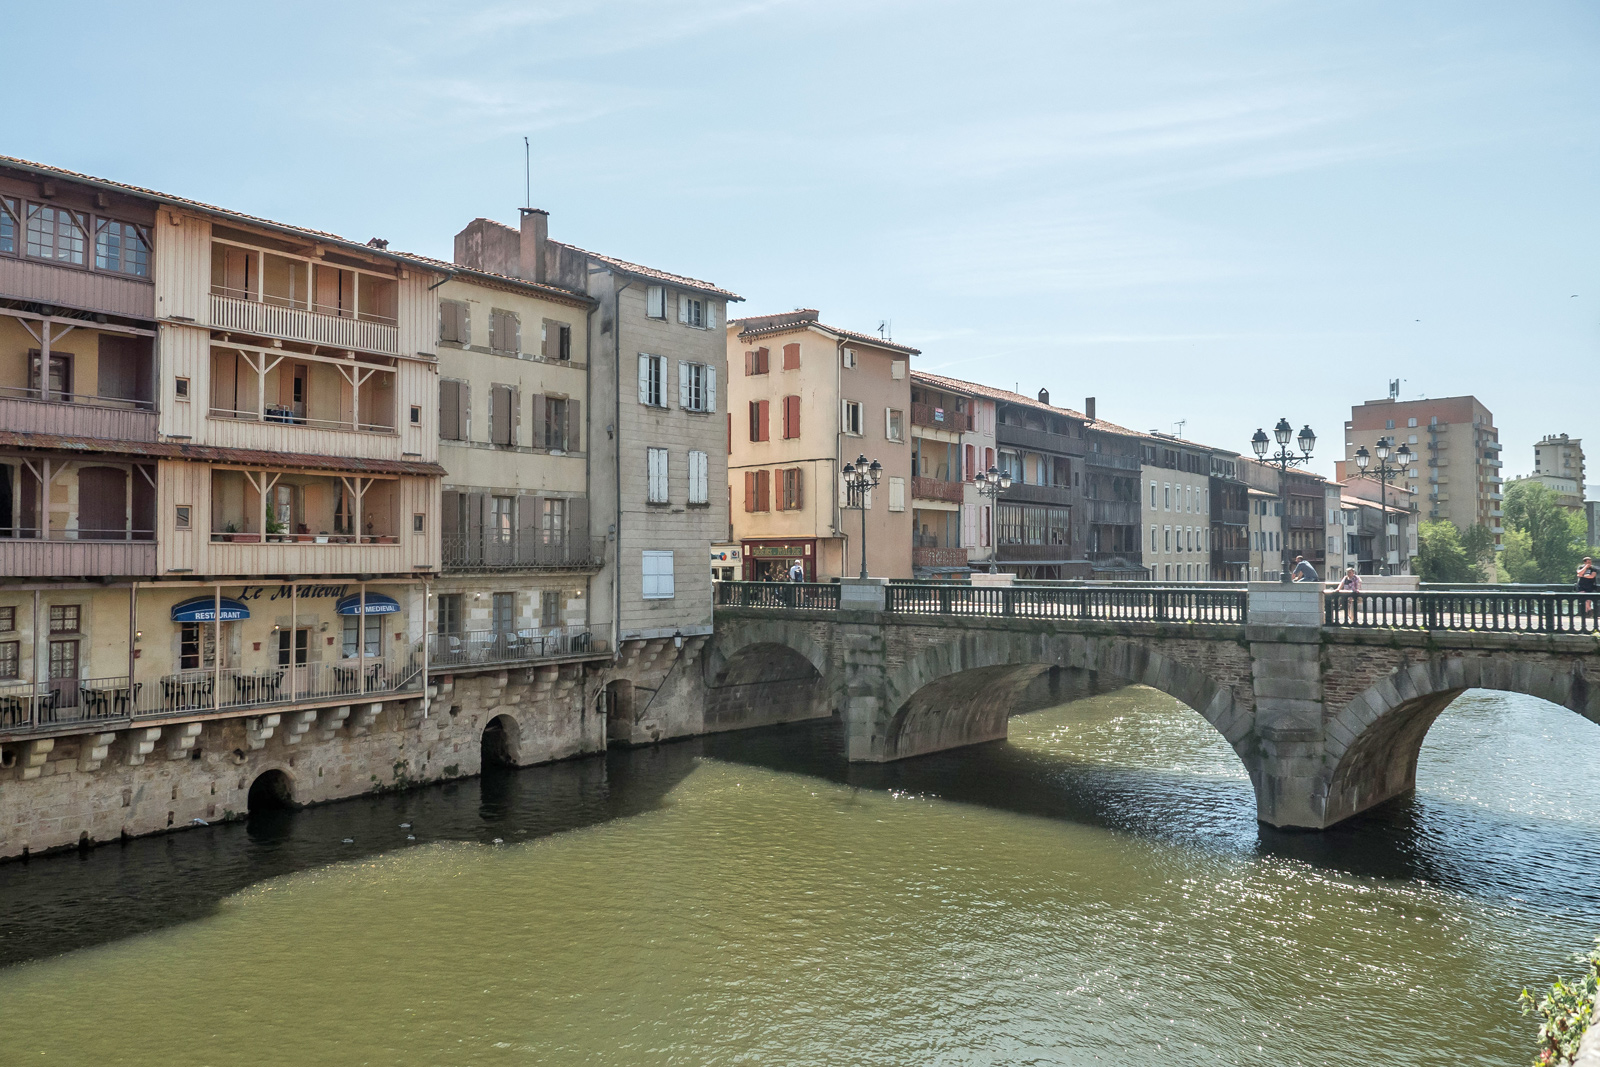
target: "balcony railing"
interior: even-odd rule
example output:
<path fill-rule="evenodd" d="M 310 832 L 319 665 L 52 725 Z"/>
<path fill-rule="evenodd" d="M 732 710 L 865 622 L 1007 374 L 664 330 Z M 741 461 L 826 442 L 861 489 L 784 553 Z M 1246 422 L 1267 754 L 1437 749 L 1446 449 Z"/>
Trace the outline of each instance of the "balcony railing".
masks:
<path fill-rule="evenodd" d="M 967 549 L 958 547 L 922 546 L 912 546 L 913 566 L 921 569 L 946 568 L 966 568 L 969 563 Z"/>
<path fill-rule="evenodd" d="M 447 570 L 581 569 L 598 567 L 604 562 L 605 539 L 591 539 L 584 529 L 569 531 L 561 542 L 547 543 L 539 532 L 525 536 L 521 533 L 503 534 L 487 530 L 480 533 L 445 533 L 442 538 L 442 567 Z"/>
<path fill-rule="evenodd" d="M 996 441 L 1002 445 L 1012 445 L 1039 451 L 1076 455 L 1085 455 L 1085 449 L 1082 440 L 1059 434 L 1001 423 L 996 428 Z"/>
<path fill-rule="evenodd" d="M 1009 503 L 1034 503 L 1066 505 L 1071 503 L 1072 491 L 1068 486 L 1039 486 L 1016 482 L 1010 488 L 1003 491 L 999 500 Z"/>
<path fill-rule="evenodd" d="M 592 638 L 588 631 L 572 633 L 556 627 L 499 632 L 490 630 L 434 634 L 429 637 L 429 671 L 482 667 L 525 662 L 588 652 Z"/>
<path fill-rule="evenodd" d="M 267 405 L 264 411 L 230 409 L 214 406 L 208 410 L 212 418 L 301 426 L 313 429 L 371 433 L 396 433 L 396 428 L 393 418 L 381 421 L 326 420 L 309 418 L 284 405 Z"/>
<path fill-rule="evenodd" d="M 256 531 L 223 531 L 212 531 L 211 538 L 214 543 L 266 543 L 336 545 L 394 545 L 400 542 L 397 534 L 370 533 L 358 535 L 350 534 L 268 533 L 264 535 Z"/>
<path fill-rule="evenodd" d="M 0 537 L 0 574 L 36 577 L 100 577 L 153 574 L 155 567 L 155 542 L 150 531 L 131 531 L 130 539 L 102 540 L 77 539 L 73 540 Z"/>
<path fill-rule="evenodd" d="M 1091 451 L 1086 451 L 1084 455 L 1084 461 L 1087 466 L 1124 470 L 1137 471 L 1141 469 L 1141 462 L 1138 457 Z"/>
<path fill-rule="evenodd" d="M 961 503 L 964 497 L 964 483 L 923 476 L 914 476 L 912 480 L 912 494 L 914 498 Z"/>
<path fill-rule="evenodd" d="M 1140 523 L 1140 505 L 1138 501 L 1087 500 L 1090 524 L 1103 524 L 1130 525 Z"/>
<path fill-rule="evenodd" d="M 391 323 L 337 314 L 326 314 L 242 299 L 232 290 L 214 288 L 211 297 L 211 323 L 212 328 L 367 351 L 399 355 L 399 329 Z"/>
<path fill-rule="evenodd" d="M 1073 558 L 1071 546 L 1066 544 L 1049 545 L 1002 543 L 997 548 L 997 558 L 1003 562 L 1020 562 L 1065 560 Z"/>
<path fill-rule="evenodd" d="M 1106 588 L 1017 585 L 1013 586 L 974 586 L 952 583 L 915 584 L 893 583 L 887 587 L 886 610 L 891 613 L 1013 617 L 1067 620 L 1123 620 L 1127 621 L 1242 624 L 1246 616 L 1247 599 L 1244 589 L 1134 585 Z"/>
<path fill-rule="evenodd" d="M 1325 625 L 1381 628 L 1546 633 L 1595 633 L 1600 627 L 1600 594 L 1586 593 L 1462 591 L 1418 592 L 1327 593 L 1325 600 Z"/>
<path fill-rule="evenodd" d="M 18 432 L 29 432 L 119 441 L 152 442 L 156 440 L 157 418 L 151 401 L 128 400 L 16 387 L 0 387 L 0 428 Z"/>
<path fill-rule="evenodd" d="M 911 408 L 911 421 L 914 426 L 945 430 L 956 433 L 971 432 L 975 426 L 972 413 L 920 403 L 912 403 Z"/>
<path fill-rule="evenodd" d="M 1247 526 L 1249 522 L 1249 515 L 1247 509 L 1223 508 L 1214 508 L 1212 510 L 1212 521 L 1225 525 Z"/>
<path fill-rule="evenodd" d="M 837 610 L 840 602 L 840 586 L 836 583 L 747 582 L 718 581 L 713 584 L 715 606 Z"/>

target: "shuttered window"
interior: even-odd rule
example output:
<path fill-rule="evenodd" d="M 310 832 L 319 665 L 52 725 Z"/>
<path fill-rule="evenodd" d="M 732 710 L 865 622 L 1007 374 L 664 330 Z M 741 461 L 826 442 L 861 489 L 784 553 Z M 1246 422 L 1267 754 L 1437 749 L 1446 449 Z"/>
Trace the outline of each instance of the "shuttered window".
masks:
<path fill-rule="evenodd" d="M 978 510 L 977 505 L 963 503 L 961 515 L 961 547 L 971 548 L 978 546 L 978 536 L 977 532 L 978 520 Z"/>
<path fill-rule="evenodd" d="M 779 479 L 778 510 L 800 510 L 803 506 L 803 470 L 797 467 L 778 470 Z"/>
<path fill-rule="evenodd" d="M 652 504 L 665 504 L 669 503 L 668 450 L 664 448 L 653 448 L 647 448 L 647 476 L 648 480 L 647 501 Z"/>
<path fill-rule="evenodd" d="M 468 427 L 468 398 L 469 388 L 467 383 L 448 379 L 440 381 L 440 437 L 444 440 L 466 440 Z"/>
<path fill-rule="evenodd" d="M 891 477 L 889 481 L 889 511 L 905 511 L 905 478 Z"/>
<path fill-rule="evenodd" d="M 749 430 L 749 439 L 753 442 L 764 442 L 769 440 L 769 401 L 765 400 L 750 401 L 749 408 L 750 425 Z"/>
<path fill-rule="evenodd" d="M 782 352 L 782 369 L 787 370 L 800 369 L 800 346 L 797 342 L 784 345 Z"/>
<path fill-rule="evenodd" d="M 492 309 L 490 317 L 490 350 L 504 354 L 517 354 L 520 350 L 520 324 L 518 316 L 513 312 L 501 309 Z"/>
<path fill-rule="evenodd" d="M 669 550 L 642 550 L 642 595 L 644 599 L 670 599 L 674 597 L 674 561 L 673 552 Z"/>
<path fill-rule="evenodd" d="M 664 320 L 666 316 L 666 293 L 663 286 L 649 286 L 647 290 L 647 317 Z"/>
<path fill-rule="evenodd" d="M 490 412 L 491 426 L 491 443 L 509 447 L 515 443 L 512 426 L 513 404 L 513 389 L 508 385 L 492 385 L 491 390 L 491 408 Z"/>
<path fill-rule="evenodd" d="M 705 505 L 709 503 L 708 480 L 708 454 L 703 451 L 689 451 L 688 456 L 688 472 L 689 482 L 688 503 L 692 505 Z"/>
<path fill-rule="evenodd" d="M 769 374 L 769 351 L 765 347 L 746 351 L 745 356 L 746 376 Z"/>
<path fill-rule="evenodd" d="M 745 471 L 745 511 L 750 512 L 764 512 L 769 511 L 771 472 L 765 469 Z"/>
<path fill-rule="evenodd" d="M 679 404 L 681 409 L 693 412 L 710 413 L 716 411 L 716 369 L 710 365 L 683 361 L 679 362 Z"/>
<path fill-rule="evenodd" d="M 468 305 L 458 301 L 441 301 L 439 305 L 440 311 L 440 334 L 438 338 L 442 341 L 469 344 L 471 339 L 470 326 L 470 315 Z"/>
<path fill-rule="evenodd" d="M 641 353 L 639 357 L 639 374 L 638 389 L 639 403 L 655 407 L 666 407 L 665 395 L 666 357 Z"/>
<path fill-rule="evenodd" d="M 783 397 L 783 439 L 797 439 L 801 436 L 800 427 L 800 398 L 797 394 Z"/>
<path fill-rule="evenodd" d="M 554 320 L 544 319 L 542 323 L 541 354 L 547 358 L 571 360 L 571 325 Z"/>

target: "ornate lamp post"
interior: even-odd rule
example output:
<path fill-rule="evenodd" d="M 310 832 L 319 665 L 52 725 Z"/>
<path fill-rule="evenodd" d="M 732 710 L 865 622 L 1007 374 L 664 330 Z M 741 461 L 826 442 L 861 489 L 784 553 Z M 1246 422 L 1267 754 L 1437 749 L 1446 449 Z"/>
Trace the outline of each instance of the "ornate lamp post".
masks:
<path fill-rule="evenodd" d="M 1301 466 L 1309 463 L 1316 438 L 1309 425 L 1304 426 L 1297 436 L 1299 455 L 1288 448 L 1294 430 L 1286 418 L 1281 418 L 1274 428 L 1274 437 L 1279 447 L 1276 453 L 1268 455 L 1270 440 L 1260 427 L 1252 437 L 1252 448 L 1259 459 L 1280 468 L 1280 504 L 1283 514 L 1283 521 L 1280 525 L 1280 541 L 1282 550 L 1280 582 L 1290 583 L 1289 552 L 1289 540 L 1283 527 L 1287 525 L 1288 507 L 1286 490 L 1288 469 L 1292 466 Z"/>
<path fill-rule="evenodd" d="M 1387 532 L 1388 520 L 1387 497 L 1387 484 L 1392 477 L 1398 482 L 1398 478 L 1416 457 L 1403 441 L 1393 453 L 1398 462 L 1398 466 L 1392 466 L 1387 462 L 1393 447 L 1392 438 L 1380 437 L 1374 446 L 1379 463 L 1375 471 L 1380 481 L 1380 508 L 1384 530 L 1384 547 L 1383 574 L 1391 573 L 1388 561 Z M 1371 456 L 1365 446 L 1360 446 L 1355 455 L 1356 464 L 1363 473 L 1371 463 Z"/>
<path fill-rule="evenodd" d="M 990 501 L 989 512 L 989 525 L 991 556 L 988 573 L 997 574 L 997 556 L 998 548 L 994 534 L 995 513 L 998 495 L 1012 485 L 1012 476 L 992 466 L 986 472 L 980 471 L 973 476 L 978 493 Z"/>
<path fill-rule="evenodd" d="M 842 471 L 847 487 L 847 508 L 859 508 L 861 512 L 861 564 L 859 577 L 864 580 L 868 578 L 866 555 L 866 533 L 867 493 L 880 482 L 882 466 L 876 459 L 870 461 L 861 454 L 855 462 L 846 462 Z"/>

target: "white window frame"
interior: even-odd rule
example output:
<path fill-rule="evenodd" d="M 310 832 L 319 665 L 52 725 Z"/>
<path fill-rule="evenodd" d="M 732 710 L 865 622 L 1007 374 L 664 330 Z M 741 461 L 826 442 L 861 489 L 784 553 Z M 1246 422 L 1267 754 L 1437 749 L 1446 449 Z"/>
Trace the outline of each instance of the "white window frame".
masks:
<path fill-rule="evenodd" d="M 709 492 L 708 481 L 709 463 L 708 452 L 692 450 L 688 454 L 688 504 L 693 505 L 705 505 L 709 503 Z"/>
<path fill-rule="evenodd" d="M 670 503 L 670 488 L 668 450 L 663 447 L 647 447 L 647 503 L 659 505 Z"/>
<path fill-rule="evenodd" d="M 844 399 L 841 403 L 841 429 L 844 434 L 857 437 L 864 436 L 864 420 L 861 402 Z"/>
<path fill-rule="evenodd" d="M 712 365 L 679 360 L 679 405 L 682 410 L 695 413 L 714 413 L 716 409 L 716 368 Z"/>
<path fill-rule="evenodd" d="M 650 318 L 664 320 L 666 316 L 666 291 L 664 286 L 649 286 L 646 291 L 647 299 L 646 315 Z"/>
<path fill-rule="evenodd" d="M 666 390 L 667 376 L 667 357 L 643 353 L 639 353 L 639 404 L 664 409 L 668 407 Z"/>
<path fill-rule="evenodd" d="M 716 328 L 716 309 L 709 298 L 680 293 L 678 297 L 678 322 L 695 329 L 710 330 Z"/>
<path fill-rule="evenodd" d="M 890 407 L 885 409 L 885 436 L 887 440 L 899 442 L 904 440 L 904 411 Z M 895 421 L 895 415 L 900 415 L 900 425 L 896 428 Z"/>
<path fill-rule="evenodd" d="M 642 599 L 650 600 L 659 599 L 673 599 L 675 594 L 674 555 L 673 550 L 656 550 L 644 549 L 641 556 L 641 585 Z"/>

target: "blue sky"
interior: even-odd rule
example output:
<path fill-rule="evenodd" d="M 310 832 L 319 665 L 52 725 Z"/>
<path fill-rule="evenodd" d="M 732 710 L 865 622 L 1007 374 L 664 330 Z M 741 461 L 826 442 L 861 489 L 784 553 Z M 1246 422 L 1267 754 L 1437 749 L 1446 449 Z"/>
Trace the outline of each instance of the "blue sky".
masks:
<path fill-rule="evenodd" d="M 1050 395 L 1074 407 L 1093 394 L 1104 417 L 1141 429 L 1163 429 L 1243 451 L 1253 430 L 1283 415 L 1318 430 L 1328 473 L 1350 404 L 1384 395 L 1388 378 L 1404 378 L 1403 397 L 1474 392 L 1497 414 L 1510 475 L 1531 468 L 1531 441 L 1549 431 L 1585 436 L 1600 449 L 1600 7 L 1591 3 L 1215 2 L 895 3 L 756 0 L 615 0 L 611 3 L 162 5 L 10 5 L 7 38 L 41 45 L 8 50 L 0 151 L 447 258 L 454 232 L 478 214 L 513 222 L 522 198 L 522 136 L 533 141 L 533 196 L 559 239 L 717 282 L 746 295 L 745 314 L 814 306 L 833 324 L 870 331 L 886 318 L 929 370 Z"/>

